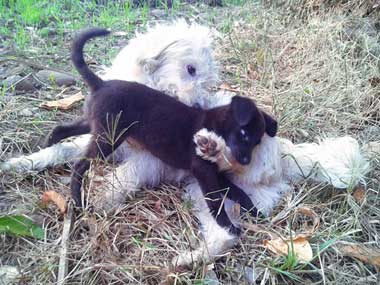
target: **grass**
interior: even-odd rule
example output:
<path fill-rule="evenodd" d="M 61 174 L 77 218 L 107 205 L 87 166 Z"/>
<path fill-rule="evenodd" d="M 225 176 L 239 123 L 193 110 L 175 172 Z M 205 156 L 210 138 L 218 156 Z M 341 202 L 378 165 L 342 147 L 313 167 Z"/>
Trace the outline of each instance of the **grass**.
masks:
<path fill-rule="evenodd" d="M 228 1 L 227 7 L 219 9 L 204 6 L 191 8 L 176 1 L 174 11 L 161 6 L 167 17 L 183 14 L 215 27 L 224 35 L 217 45 L 217 57 L 221 64 L 222 79 L 248 96 L 252 96 L 261 106 L 274 113 L 280 121 L 281 135 L 297 142 L 316 141 L 318 137 L 352 135 L 363 144 L 380 140 L 380 76 L 378 67 L 380 54 L 378 31 L 375 20 L 377 11 L 367 14 L 366 1 L 336 1 L 286 0 L 280 1 Z M 239 244 L 211 266 L 201 264 L 189 271 L 173 271 L 168 262 L 177 252 L 197 243 L 199 236 L 197 224 L 189 210 L 189 205 L 180 199 L 180 189 L 164 185 L 157 191 L 143 191 L 137 199 L 127 203 L 122 211 L 111 215 L 86 213 L 83 219 L 75 222 L 70 244 L 69 282 L 88 284 L 130 283 L 149 284 L 207 284 L 208 273 L 213 270 L 222 284 L 247 284 L 244 274 L 253 268 L 261 284 L 377 284 L 378 269 L 371 265 L 343 255 L 339 248 L 342 243 L 364 244 L 378 248 L 380 205 L 379 195 L 380 155 L 373 153 L 368 155 L 373 168 L 368 176 L 364 201 L 357 201 L 352 194 L 356 189 L 340 190 L 307 182 L 294 186 L 294 191 L 279 204 L 272 217 L 258 222 L 264 227 L 288 237 L 290 228 L 295 234 L 303 224 L 293 220 L 296 206 L 308 206 L 320 216 L 320 226 L 310 239 L 315 258 L 308 264 L 300 264 L 291 253 L 285 257 L 277 257 L 262 248 L 263 234 L 246 230 Z M 143 29 L 148 21 L 154 19 L 148 5 L 133 9 L 129 2 L 109 1 L 104 5 L 89 1 L 0 1 L 0 21 L 2 45 L 12 55 L 71 72 L 72 68 L 68 58 L 68 49 L 73 32 L 88 25 L 102 25 L 117 30 L 130 32 Z M 0 178 L 0 189 L 4 189 L 0 203 L 0 214 L 25 215 L 46 228 L 47 236 L 43 241 L 0 234 L 0 265 L 16 265 L 23 271 L 22 282 L 30 284 L 47 284 L 55 282 L 57 270 L 58 246 L 62 229 L 62 220 L 54 208 L 40 208 L 39 199 L 42 191 L 56 189 L 68 195 L 67 179 L 69 172 L 63 167 L 27 176 L 9 175 Z M 2 89 L 0 100 L 0 129 L 2 141 L 0 152 L 2 158 L 36 150 L 47 132 L 58 121 L 74 119 L 80 108 L 68 113 L 43 111 L 37 108 L 41 101 L 54 97 L 63 90 L 57 86 L 44 86 L 38 93 L 7 96 L 14 91 Z M 89 54 L 96 63 L 108 64 L 126 40 L 122 38 L 111 38 L 89 47 Z M 8 61 L 0 66 L 6 74 L 14 72 L 24 75 L 34 71 L 33 67 L 20 65 L 15 61 Z M 89 180 L 92 195 L 101 190 L 101 181 Z M 34 114 L 31 118 L 19 115 L 24 108 L 33 110 Z M 64 92 L 75 93 L 82 86 L 78 85 Z M 96 171 L 111 171 L 111 166 L 103 166 Z M 25 13 L 30 7 L 32 14 Z"/>

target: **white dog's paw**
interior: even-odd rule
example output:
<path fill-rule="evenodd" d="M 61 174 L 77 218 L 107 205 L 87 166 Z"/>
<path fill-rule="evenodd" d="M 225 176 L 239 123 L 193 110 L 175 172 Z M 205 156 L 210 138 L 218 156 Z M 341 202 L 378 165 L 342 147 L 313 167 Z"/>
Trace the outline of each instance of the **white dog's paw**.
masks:
<path fill-rule="evenodd" d="M 171 263 L 173 267 L 187 267 L 191 264 L 191 260 L 189 263 L 189 256 L 187 256 L 187 253 L 182 253 L 176 256 L 172 259 Z"/>
<path fill-rule="evenodd" d="M 194 251 L 186 251 L 181 253 L 173 258 L 171 264 L 175 267 L 191 267 L 195 264 L 200 262 L 201 261 L 205 261 L 210 260 L 205 256 L 203 256 L 201 251 L 200 253 L 199 249 Z"/>
<path fill-rule="evenodd" d="M 224 139 L 220 137 L 213 132 L 207 130 L 207 129 L 203 128 L 194 135 L 194 141 L 196 145 L 196 154 L 204 159 L 212 162 L 216 162 L 220 156 L 226 149 L 226 145 Z"/>

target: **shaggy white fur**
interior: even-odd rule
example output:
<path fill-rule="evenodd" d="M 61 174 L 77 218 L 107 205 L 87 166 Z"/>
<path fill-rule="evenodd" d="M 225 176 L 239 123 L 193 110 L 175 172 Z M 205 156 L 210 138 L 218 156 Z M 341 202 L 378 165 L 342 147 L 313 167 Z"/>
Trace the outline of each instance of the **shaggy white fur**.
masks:
<path fill-rule="evenodd" d="M 188 105 L 196 105 L 205 106 L 209 94 L 208 89 L 214 86 L 218 78 L 217 66 L 213 56 L 212 43 L 214 32 L 207 27 L 196 24 L 189 25 L 183 20 L 179 20 L 169 25 L 158 25 L 152 28 L 148 28 L 147 32 L 143 34 L 136 34 L 136 37 L 130 41 L 128 45 L 122 49 L 116 57 L 111 67 L 107 69 L 103 77 L 105 79 L 116 79 L 134 81 L 147 85 L 166 92 L 177 98 L 182 102 Z M 190 65 L 195 68 L 196 72 L 194 76 L 190 75 L 186 68 Z"/>
<path fill-rule="evenodd" d="M 164 91 L 189 105 L 198 105 L 204 108 L 209 108 L 229 103 L 232 93 L 219 92 L 211 96 L 209 90 L 217 81 L 217 66 L 213 57 L 212 42 L 212 32 L 206 27 L 195 24 L 189 25 L 182 19 L 173 23 L 158 25 L 149 29 L 146 33 L 137 35 L 117 56 L 111 68 L 107 70 L 102 78 L 136 81 Z M 290 189 L 288 182 L 300 180 L 312 170 L 312 178 L 317 181 L 331 183 L 337 187 L 344 188 L 361 181 L 368 168 L 368 164 L 361 154 L 357 142 L 351 138 L 329 139 L 316 144 L 307 144 L 295 145 L 285 139 L 264 136 L 260 145 L 255 148 L 251 164 L 243 169 L 243 172 L 231 174 L 230 179 L 247 192 L 256 206 L 268 215 L 286 191 Z M 106 209 L 116 207 L 124 202 L 126 197 L 144 186 L 155 186 L 162 182 L 179 182 L 188 177 L 187 173 L 169 168 L 156 158 L 144 151 L 135 149 L 125 142 L 116 152 L 115 157 L 121 164 L 112 175 L 105 177 L 107 188 L 106 197 L 101 199 L 101 206 Z M 173 261 L 177 264 L 185 265 L 193 261 L 207 260 L 219 255 L 234 244 L 236 238 L 218 225 L 209 212 L 198 184 L 193 179 L 186 187 L 188 195 L 194 202 L 194 211 L 200 221 L 204 240 L 198 249 L 192 252 L 185 252 Z M 86 135 L 58 144 L 27 156 L 12 159 L 0 164 L 0 169 L 22 171 L 41 170 L 51 166 L 74 160 L 82 155 L 90 137 Z M 189 66 L 196 68 L 196 73 L 192 75 L 187 71 Z"/>
<path fill-rule="evenodd" d="M 317 182 L 322 182 L 331 184 L 337 188 L 345 188 L 352 187 L 360 183 L 365 184 L 365 176 L 368 172 L 370 167 L 368 160 L 363 155 L 357 140 L 348 136 L 337 138 L 326 138 L 321 140 L 317 143 L 304 143 L 295 145 L 286 139 L 278 138 L 283 158 L 281 161 L 281 168 L 283 169 L 285 178 L 293 182 L 298 182 L 307 177 Z"/>

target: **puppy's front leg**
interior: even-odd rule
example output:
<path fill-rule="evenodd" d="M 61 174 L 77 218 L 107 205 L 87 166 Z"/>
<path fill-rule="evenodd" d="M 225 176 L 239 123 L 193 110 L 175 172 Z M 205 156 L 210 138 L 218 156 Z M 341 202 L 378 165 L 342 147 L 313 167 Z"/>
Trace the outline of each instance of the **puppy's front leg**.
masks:
<path fill-rule="evenodd" d="M 255 217 L 263 217 L 262 213 L 259 212 L 252 202 L 249 196 L 239 187 L 232 182 L 226 177 L 224 173 L 219 173 L 218 175 L 219 183 L 222 188 L 227 189 L 227 194 L 226 192 L 227 197 L 235 202 L 239 203 L 242 207 Z"/>
<path fill-rule="evenodd" d="M 223 200 L 225 191 L 221 188 L 218 182 L 218 170 L 216 165 L 210 162 L 203 160 L 194 154 L 192 161 L 191 171 L 193 175 L 198 181 L 200 185 L 206 201 L 211 213 L 216 219 L 217 223 L 222 227 L 227 227 L 232 234 L 239 235 L 241 231 L 240 229 L 234 226 L 228 216 L 224 209 Z"/>

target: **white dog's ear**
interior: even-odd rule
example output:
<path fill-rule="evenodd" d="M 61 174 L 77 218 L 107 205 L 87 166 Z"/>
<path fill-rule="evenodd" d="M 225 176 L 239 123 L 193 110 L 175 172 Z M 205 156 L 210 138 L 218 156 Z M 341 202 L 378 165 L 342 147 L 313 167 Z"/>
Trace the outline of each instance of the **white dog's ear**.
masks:
<path fill-rule="evenodd" d="M 140 64 L 145 72 L 148 74 L 152 74 L 153 73 L 162 65 L 165 60 L 168 49 L 172 46 L 178 43 L 178 41 L 173 41 L 166 46 L 161 50 L 155 56 L 148 58 L 140 60 Z"/>
<path fill-rule="evenodd" d="M 153 74 L 159 67 L 162 63 L 162 61 L 158 59 L 157 60 L 155 56 L 154 58 L 150 58 L 146 59 L 140 61 L 140 64 L 143 69 L 145 73 L 149 74 Z"/>

